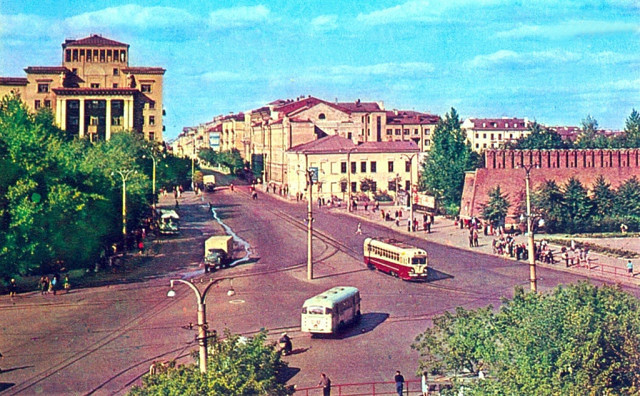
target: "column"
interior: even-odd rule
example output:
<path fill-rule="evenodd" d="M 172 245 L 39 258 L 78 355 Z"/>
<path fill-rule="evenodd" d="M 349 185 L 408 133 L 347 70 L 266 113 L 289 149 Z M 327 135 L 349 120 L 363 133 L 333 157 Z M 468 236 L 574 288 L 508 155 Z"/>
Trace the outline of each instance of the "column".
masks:
<path fill-rule="evenodd" d="M 66 130 L 66 100 L 62 99 L 61 99 L 59 103 L 59 108 L 56 110 L 60 112 L 59 126 L 61 130 Z"/>
<path fill-rule="evenodd" d="M 80 97 L 79 102 L 79 137 L 83 139 L 85 132 L 85 99 Z"/>
<path fill-rule="evenodd" d="M 60 129 L 64 129 L 62 126 L 62 115 L 61 117 L 62 105 L 63 101 L 59 98 L 56 98 L 56 111 L 55 120 L 57 125 Z"/>
<path fill-rule="evenodd" d="M 111 99 L 107 99 L 106 102 L 106 112 L 105 119 L 106 117 L 105 124 L 106 122 L 105 129 L 105 140 L 110 140 L 111 134 L 111 126 L 112 122 L 111 117 Z"/>
<path fill-rule="evenodd" d="M 128 119 L 129 121 L 127 127 L 130 131 L 134 129 L 134 103 L 133 99 L 129 99 L 128 102 L 128 109 L 127 107 L 128 115 Z"/>

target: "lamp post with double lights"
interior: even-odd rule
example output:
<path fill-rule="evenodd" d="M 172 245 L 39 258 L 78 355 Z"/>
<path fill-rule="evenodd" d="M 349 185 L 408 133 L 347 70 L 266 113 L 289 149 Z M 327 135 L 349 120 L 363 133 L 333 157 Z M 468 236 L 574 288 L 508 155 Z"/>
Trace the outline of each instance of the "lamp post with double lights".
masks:
<path fill-rule="evenodd" d="M 207 333 L 208 325 L 206 319 L 206 304 L 205 300 L 208 292 L 212 286 L 228 278 L 218 278 L 210 281 L 202 293 L 195 285 L 195 284 L 189 281 L 181 279 L 174 279 L 170 280 L 170 289 L 167 294 L 168 297 L 175 297 L 176 293 L 174 289 L 174 283 L 179 282 L 188 285 L 193 290 L 196 295 L 197 301 L 197 318 L 198 334 L 197 338 L 199 346 L 199 368 L 201 373 L 206 373 L 207 371 L 208 352 L 207 347 Z M 229 297 L 235 295 L 235 291 L 232 286 L 227 293 Z"/>
<path fill-rule="evenodd" d="M 143 154 L 142 158 L 151 158 L 152 160 L 153 165 L 152 170 L 152 195 L 153 193 L 152 202 L 152 208 L 155 212 L 156 206 L 156 173 L 157 159 L 155 155 L 151 153 L 147 154 Z M 163 154 L 163 158 L 166 158 L 166 154 Z"/>
<path fill-rule="evenodd" d="M 119 169 L 121 170 L 116 170 L 111 173 L 113 177 L 116 173 L 121 176 L 122 184 L 122 229 L 123 241 L 126 246 L 127 230 L 127 219 L 126 196 L 126 183 L 131 175 L 137 173 L 137 171 L 132 169 Z"/>
<path fill-rule="evenodd" d="M 408 228 L 409 232 L 413 230 L 413 219 L 414 215 L 413 202 L 413 193 L 412 195 L 413 187 L 413 168 L 412 164 L 413 160 L 417 155 L 417 153 L 410 155 L 405 154 L 401 154 L 401 157 L 407 158 L 409 162 L 410 184 L 410 188 L 408 189 L 409 197 L 410 215 Z"/>
<path fill-rule="evenodd" d="M 533 293 L 537 292 L 537 284 L 536 269 L 535 254 L 534 233 L 532 221 L 531 210 L 530 187 L 530 173 L 532 169 L 538 168 L 538 164 L 530 164 L 528 165 L 520 165 L 520 167 L 524 169 L 526 173 L 525 182 L 526 193 L 527 215 L 528 249 L 528 255 L 530 271 L 530 288 Z"/>

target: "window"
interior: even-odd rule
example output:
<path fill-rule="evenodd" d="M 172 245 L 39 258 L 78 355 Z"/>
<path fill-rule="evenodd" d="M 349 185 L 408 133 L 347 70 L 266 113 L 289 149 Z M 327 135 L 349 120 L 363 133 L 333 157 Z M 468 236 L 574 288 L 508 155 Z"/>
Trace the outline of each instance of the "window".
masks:
<path fill-rule="evenodd" d="M 113 88 L 118 88 L 118 83 L 113 83 Z"/>
<path fill-rule="evenodd" d="M 78 69 L 76 68 L 72 68 L 72 72 L 73 74 L 77 74 Z"/>
<path fill-rule="evenodd" d="M 414 129 L 414 135 L 418 135 L 419 133 L 418 129 L 416 129 L 418 128 Z"/>
<path fill-rule="evenodd" d="M 498 134 L 498 140 L 502 140 L 502 135 L 500 134 Z"/>
<path fill-rule="evenodd" d="M 123 117 L 117 116 L 113 116 L 112 118 L 111 125 L 116 126 L 120 126 L 122 125 L 122 121 Z"/>
<path fill-rule="evenodd" d="M 100 88 L 100 84 L 98 83 L 91 83 L 90 87 L 95 89 Z"/>
<path fill-rule="evenodd" d="M 476 150 L 477 149 L 479 148 L 479 144 L 477 142 L 475 145 Z"/>
<path fill-rule="evenodd" d="M 351 162 L 351 173 L 356 173 L 357 169 L 357 165 L 356 162 Z"/>
<path fill-rule="evenodd" d="M 149 102 L 149 109 L 154 109 L 155 107 L 155 102 Z"/>
<path fill-rule="evenodd" d="M 70 62 L 71 60 L 71 50 L 69 49 L 68 48 L 65 52 L 65 60 L 66 62 Z"/>
<path fill-rule="evenodd" d="M 367 165 L 366 161 L 362 161 L 360 165 L 361 171 L 361 173 L 366 173 L 367 166 L 365 165 Z"/>
<path fill-rule="evenodd" d="M 347 182 L 345 181 L 341 181 L 340 184 L 341 192 L 343 193 L 347 192 Z"/>
<path fill-rule="evenodd" d="M 479 138 L 479 134 L 477 132 L 475 135 L 476 140 L 477 139 Z"/>
<path fill-rule="evenodd" d="M 100 50 L 100 62 L 105 62 L 105 57 L 106 55 L 105 50 Z"/>
<path fill-rule="evenodd" d="M 371 189 L 372 192 L 376 192 L 377 190 L 377 182 L 375 181 L 371 181 L 370 185 Z"/>
<path fill-rule="evenodd" d="M 487 136 L 485 132 L 483 135 L 483 139 L 486 139 Z"/>
<path fill-rule="evenodd" d="M 353 192 L 357 191 L 357 182 L 351 182 L 351 191 Z"/>
<path fill-rule="evenodd" d="M 39 83 L 38 86 L 38 93 L 49 93 L 49 83 Z"/>
<path fill-rule="evenodd" d="M 409 191 L 411 187 L 410 184 L 410 180 L 406 180 L 405 183 L 405 191 Z"/>
<path fill-rule="evenodd" d="M 404 135 L 408 135 L 409 133 L 409 129 L 403 129 L 403 133 Z"/>
<path fill-rule="evenodd" d="M 391 135 L 393 134 L 393 130 L 391 129 L 387 129 L 386 132 L 387 135 Z"/>
<path fill-rule="evenodd" d="M 405 172 L 410 172 L 411 170 L 411 162 L 409 161 L 405 161 Z"/>
<path fill-rule="evenodd" d="M 345 174 L 346 172 L 347 174 L 347 163 L 345 162 L 341 162 L 341 173 Z"/>
<path fill-rule="evenodd" d="M 79 53 L 77 49 L 73 49 L 73 61 L 78 61 L 78 55 Z"/>
<path fill-rule="evenodd" d="M 119 69 L 117 68 L 113 68 L 113 74 L 114 76 L 118 76 L 119 74 Z"/>
<path fill-rule="evenodd" d="M 155 116 L 149 116 L 149 125 L 155 125 Z"/>
<path fill-rule="evenodd" d="M 49 100 L 44 100 L 44 107 L 47 108 L 51 108 L 51 101 Z"/>
<path fill-rule="evenodd" d="M 148 134 L 148 138 L 150 141 L 154 141 L 155 139 L 155 133 L 153 132 L 149 132 Z"/>
<path fill-rule="evenodd" d="M 392 180 L 388 182 L 388 186 L 387 190 L 391 191 L 395 191 L 396 187 L 396 183 L 395 180 Z"/>
<path fill-rule="evenodd" d="M 320 113 L 318 117 L 321 121 L 322 120 L 326 119 L 326 115 L 324 113 Z"/>
<path fill-rule="evenodd" d="M 401 133 L 401 129 L 395 129 L 395 135 L 400 135 Z"/>
<path fill-rule="evenodd" d="M 141 87 L 141 92 L 150 93 L 152 92 L 151 85 L 152 84 L 142 84 Z"/>
<path fill-rule="evenodd" d="M 87 62 L 91 62 L 92 60 L 92 52 L 91 50 L 87 50 L 86 55 L 86 60 Z"/>
<path fill-rule="evenodd" d="M 377 171 L 377 165 L 376 161 L 371 161 L 370 166 L 370 172 L 372 173 L 376 173 Z"/>
<path fill-rule="evenodd" d="M 84 49 L 80 49 L 80 59 L 84 59 L 85 57 L 85 51 Z"/>
<path fill-rule="evenodd" d="M 494 140 L 494 136 L 493 132 L 490 136 L 490 139 L 493 140 Z"/>
<path fill-rule="evenodd" d="M 91 116 L 90 119 L 89 125 L 93 126 L 97 126 L 98 124 L 98 117 L 94 116 Z"/>
<path fill-rule="evenodd" d="M 35 102 L 34 106 L 37 111 L 41 106 L 41 101 L 39 100 L 35 100 Z"/>
<path fill-rule="evenodd" d="M 388 161 L 388 172 L 394 172 L 394 162 L 392 161 Z"/>

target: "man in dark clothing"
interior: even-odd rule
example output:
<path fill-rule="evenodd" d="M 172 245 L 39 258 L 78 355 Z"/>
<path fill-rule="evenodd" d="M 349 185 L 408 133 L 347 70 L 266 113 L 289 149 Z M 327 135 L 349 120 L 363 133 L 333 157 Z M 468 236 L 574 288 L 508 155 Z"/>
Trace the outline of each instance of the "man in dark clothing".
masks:
<path fill-rule="evenodd" d="M 404 381 L 405 381 L 399 370 L 397 370 L 394 379 L 396 385 L 396 389 L 398 396 L 402 396 L 403 390 Z"/>
<path fill-rule="evenodd" d="M 324 373 L 321 374 L 321 379 L 318 385 L 318 386 L 322 386 L 324 396 L 330 396 L 331 390 L 331 381 L 328 376 Z"/>

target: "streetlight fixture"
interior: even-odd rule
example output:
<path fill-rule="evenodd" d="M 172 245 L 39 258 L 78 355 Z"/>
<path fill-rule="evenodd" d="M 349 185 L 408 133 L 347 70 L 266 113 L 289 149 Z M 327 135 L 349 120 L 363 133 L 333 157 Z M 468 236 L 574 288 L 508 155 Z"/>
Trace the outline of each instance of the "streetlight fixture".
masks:
<path fill-rule="evenodd" d="M 308 168 L 305 170 L 308 188 L 308 203 L 307 224 L 308 229 L 307 236 L 307 279 L 312 281 L 313 277 L 313 246 L 312 242 L 313 232 L 313 216 L 312 209 L 313 203 L 312 195 L 313 179 L 311 170 Z"/>
<path fill-rule="evenodd" d="M 412 193 L 413 189 L 413 168 L 412 164 L 413 160 L 417 155 L 417 153 L 410 155 L 405 154 L 401 154 L 401 157 L 407 158 L 409 161 L 410 184 L 410 187 L 408 192 L 409 194 L 410 217 L 409 221 L 408 230 L 411 231 L 413 230 L 413 220 L 414 214 Z"/>
<path fill-rule="evenodd" d="M 150 154 L 144 154 L 143 153 L 142 158 L 151 158 L 152 160 L 153 165 L 152 172 L 152 195 L 153 193 L 152 202 L 152 208 L 155 213 L 156 205 L 156 172 L 157 160 L 156 156 L 152 153 L 148 153 Z M 163 154 L 162 158 L 166 158 L 166 154 Z"/>
<path fill-rule="evenodd" d="M 196 295 L 197 301 L 197 318 L 198 334 L 197 338 L 199 346 L 199 368 L 201 373 L 207 373 L 207 367 L 208 354 L 207 345 L 207 333 L 208 325 L 206 319 L 206 303 L 205 301 L 207 293 L 213 285 L 228 278 L 219 278 L 217 279 L 212 279 L 201 294 L 200 291 L 192 282 L 180 279 L 174 279 L 170 280 L 170 289 L 167 293 L 167 297 L 171 298 L 176 296 L 176 293 L 174 289 L 174 282 L 178 282 L 186 284 L 193 290 Z M 228 296 L 234 296 L 235 292 L 232 286 L 227 293 Z"/>
<path fill-rule="evenodd" d="M 530 188 L 530 173 L 532 169 L 538 168 L 538 164 L 530 164 L 528 165 L 519 165 L 526 171 L 525 183 L 526 193 L 527 215 L 528 249 L 528 255 L 530 271 L 530 288 L 533 293 L 537 292 L 537 285 L 536 268 L 535 255 L 534 232 L 532 222 L 531 211 Z"/>
<path fill-rule="evenodd" d="M 111 175 L 113 176 L 117 173 L 121 176 L 122 184 L 122 229 L 123 241 L 126 245 L 127 233 L 127 221 L 126 198 L 126 183 L 128 179 L 132 174 L 136 174 L 138 172 L 132 169 L 121 169 L 119 170 L 112 171 Z"/>

